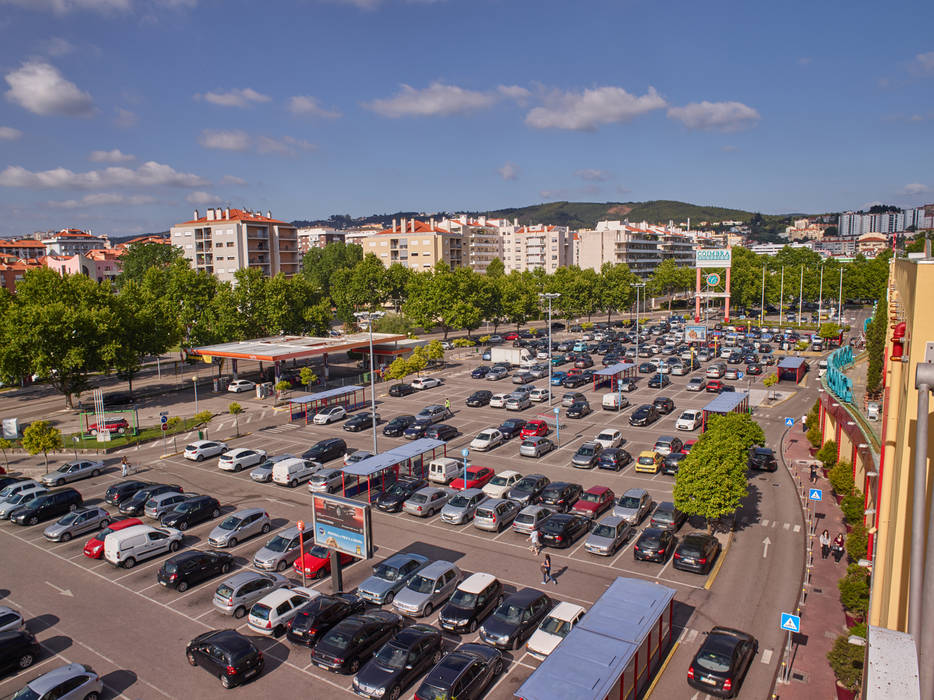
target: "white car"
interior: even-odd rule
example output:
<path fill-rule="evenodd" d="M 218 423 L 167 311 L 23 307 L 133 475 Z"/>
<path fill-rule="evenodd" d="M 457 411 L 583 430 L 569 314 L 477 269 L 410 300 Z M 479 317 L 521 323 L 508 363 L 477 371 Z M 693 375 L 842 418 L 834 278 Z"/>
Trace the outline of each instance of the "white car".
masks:
<path fill-rule="evenodd" d="M 689 409 L 683 411 L 676 422 L 676 429 L 680 430 L 689 431 L 695 430 L 701 426 L 703 421 L 703 412 L 698 409 Z"/>
<path fill-rule="evenodd" d="M 416 378 L 409 383 L 415 390 L 422 390 L 436 387 L 442 385 L 442 380 L 435 377 L 424 377 L 420 378 Z"/>
<path fill-rule="evenodd" d="M 220 455 L 228 450 L 227 444 L 219 441 L 203 440 L 198 440 L 186 446 L 184 452 L 184 458 L 194 461 L 200 462 L 209 457 Z"/>
<path fill-rule="evenodd" d="M 351 450 L 344 454 L 343 461 L 345 466 L 367 459 L 373 456 L 371 452 L 363 450 Z"/>
<path fill-rule="evenodd" d="M 526 644 L 527 649 L 532 656 L 539 659 L 545 659 L 560 643 L 585 614 L 585 609 L 581 606 L 566 602 L 560 602 L 554 607 L 532 635 Z"/>
<path fill-rule="evenodd" d="M 326 425 L 345 418 L 347 414 L 345 409 L 340 406 L 333 406 L 321 409 L 313 418 L 313 423 L 317 425 Z"/>
<path fill-rule="evenodd" d="M 288 623 L 302 606 L 321 595 L 320 591 L 299 586 L 292 588 L 281 588 L 270 593 L 252 605 L 249 613 L 248 624 L 252 631 L 268 636 L 278 636 L 284 633 Z"/>
<path fill-rule="evenodd" d="M 256 386 L 255 382 L 248 380 L 237 379 L 230 382 L 228 386 L 228 392 L 237 393 L 254 390 Z"/>
<path fill-rule="evenodd" d="M 605 429 L 593 440 L 598 443 L 605 449 L 619 447 L 623 441 L 623 436 L 620 430 L 613 429 Z"/>
<path fill-rule="evenodd" d="M 235 448 L 219 456 L 217 468 L 226 471 L 233 471 L 238 472 L 248 467 L 260 464 L 265 461 L 267 453 L 263 450 L 256 450 L 245 448 Z"/>
<path fill-rule="evenodd" d="M 489 402 L 489 406 L 495 408 L 504 408 L 508 395 L 504 393 L 500 393 L 498 394 L 493 394 Z"/>
<path fill-rule="evenodd" d="M 511 470 L 504 470 L 496 474 L 490 482 L 483 486 L 482 490 L 484 494 L 491 498 L 498 499 L 503 498 L 507 492 L 511 489 L 521 480 L 523 475 L 518 472 Z"/>
<path fill-rule="evenodd" d="M 488 428 L 481 431 L 470 443 L 470 448 L 479 451 L 486 451 L 503 443 L 504 439 L 502 432 L 495 428 Z"/>
<path fill-rule="evenodd" d="M 548 400 L 549 392 L 547 388 L 544 389 L 540 388 L 534 388 L 529 394 L 529 399 L 534 402 L 542 402 Z"/>

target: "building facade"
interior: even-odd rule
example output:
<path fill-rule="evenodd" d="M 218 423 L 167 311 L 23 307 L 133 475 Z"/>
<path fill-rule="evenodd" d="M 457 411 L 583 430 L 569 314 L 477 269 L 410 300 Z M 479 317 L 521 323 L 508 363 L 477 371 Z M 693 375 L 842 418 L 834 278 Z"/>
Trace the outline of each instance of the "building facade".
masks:
<path fill-rule="evenodd" d="M 64 229 L 42 241 L 45 249 L 44 254 L 52 256 L 70 256 L 84 254 L 96 249 L 111 248 L 110 240 L 105 236 L 95 236 L 90 233 L 74 229 Z"/>
<path fill-rule="evenodd" d="M 46 248 L 43 242 L 33 239 L 24 239 L 16 240 L 0 239 L 0 254 L 14 256 L 18 259 L 26 260 L 40 258 L 46 254 Z"/>
<path fill-rule="evenodd" d="M 304 253 L 313 248 L 324 248 L 328 243 L 339 242 L 345 242 L 345 233 L 332 228 L 316 227 L 305 227 L 297 229 L 297 234 L 300 252 Z"/>
<path fill-rule="evenodd" d="M 270 211 L 264 216 L 259 212 L 225 208 L 212 208 L 202 217 L 195 210 L 193 220 L 172 226 L 170 237 L 171 243 L 181 248 L 194 269 L 206 271 L 223 281 L 234 281 L 234 274 L 241 269 L 259 269 L 266 277 L 281 273 L 288 277 L 298 273 L 301 266 L 297 229 L 284 221 L 273 219 Z"/>
<path fill-rule="evenodd" d="M 433 268 L 440 260 L 452 269 L 463 266 L 465 262 L 463 239 L 461 233 L 454 233 L 437 227 L 434 221 L 426 222 L 415 219 L 403 219 L 399 222 L 393 220 L 392 228 L 361 238 L 359 242 L 363 249 L 363 254 L 375 254 L 386 267 L 396 263 L 413 270 L 422 271 Z"/>
<path fill-rule="evenodd" d="M 502 227 L 502 258 L 506 272 L 542 269 L 548 273 L 554 273 L 558 268 L 574 264 L 574 238 L 568 227 L 545 225 L 518 226 L 515 223 Z"/>
<path fill-rule="evenodd" d="M 663 259 L 660 233 L 652 230 L 645 223 L 635 227 L 627 222 L 613 221 L 600 221 L 594 230 L 579 230 L 574 252 L 576 263 L 579 267 L 600 270 L 603 264 L 608 263 L 616 264 L 625 263 L 633 273 L 644 279 L 648 278 Z"/>

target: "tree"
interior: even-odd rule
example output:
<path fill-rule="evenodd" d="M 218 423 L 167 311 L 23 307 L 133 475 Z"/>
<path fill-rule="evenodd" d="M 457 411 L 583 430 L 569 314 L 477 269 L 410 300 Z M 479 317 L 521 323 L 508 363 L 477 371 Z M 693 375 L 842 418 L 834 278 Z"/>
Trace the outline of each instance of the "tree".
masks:
<path fill-rule="evenodd" d="M 401 356 L 397 356 L 385 371 L 383 376 L 390 381 L 394 380 L 403 381 L 405 377 L 412 373 L 409 361 Z"/>
<path fill-rule="evenodd" d="M 337 270 L 353 268 L 363 257 L 362 247 L 354 244 L 346 244 L 342 242 L 334 242 L 326 245 L 322 248 L 311 248 L 304 254 L 302 267 L 304 276 L 326 296 L 331 296 L 331 283 L 333 275 Z"/>
<path fill-rule="evenodd" d="M 487 277 L 494 278 L 502 277 L 505 273 L 505 268 L 504 264 L 500 258 L 494 257 L 488 264 L 485 273 Z"/>
<path fill-rule="evenodd" d="M 7 452 L 7 450 L 14 448 L 14 443 L 6 438 L 0 437 L 0 450 L 3 454 L 5 466 L 8 470 L 9 466 Z"/>
<path fill-rule="evenodd" d="M 140 283 L 151 268 L 166 268 L 179 261 L 184 261 L 184 252 L 181 247 L 165 243 L 144 242 L 146 243 L 131 243 L 120 257 L 121 272 L 116 279 L 117 286 L 121 289 L 130 281 Z"/>
<path fill-rule="evenodd" d="M 230 402 L 228 409 L 229 413 L 234 416 L 235 420 L 235 425 L 236 435 L 239 439 L 239 415 L 243 413 L 244 411 L 243 407 L 237 402 Z"/>
<path fill-rule="evenodd" d="M 426 350 L 428 359 L 434 361 L 439 361 L 444 364 L 445 350 L 440 340 L 435 339 L 429 342 Z"/>
<path fill-rule="evenodd" d="M 605 263 L 601 268 L 599 289 L 600 305 L 607 315 L 608 323 L 613 312 L 628 308 L 633 302 L 635 295 L 635 290 L 631 285 L 638 280 L 626 264 Z"/>
<path fill-rule="evenodd" d="M 305 387 L 307 392 L 310 385 L 315 383 L 318 381 L 318 377 L 311 368 L 306 366 L 301 368 L 299 375 L 300 376 L 300 380 Z"/>
<path fill-rule="evenodd" d="M 868 355 L 866 382 L 866 389 L 868 394 L 877 394 L 881 388 L 884 363 L 887 317 L 884 305 L 884 299 L 877 304 L 872 320 L 866 332 L 866 347 Z"/>
<path fill-rule="evenodd" d="M 501 308 L 503 317 L 518 328 L 540 313 L 539 300 L 532 279 L 529 275 L 514 271 L 507 275 L 502 277 L 497 281 L 501 294 Z"/>
<path fill-rule="evenodd" d="M 669 258 L 662 261 L 656 268 L 649 280 L 648 285 L 652 294 L 665 294 L 668 298 L 668 310 L 670 315 L 672 298 L 675 292 L 690 288 L 691 284 L 690 275 L 685 276 L 684 271 L 692 272 L 691 268 L 679 268 L 673 259 Z"/>
<path fill-rule="evenodd" d="M 762 427 L 749 415 L 745 413 L 733 413 L 709 416 L 707 423 L 707 432 L 719 437 L 721 436 L 728 441 L 732 449 L 741 453 L 742 461 L 745 462 L 746 455 L 751 447 L 765 444 L 765 436 Z"/>
<path fill-rule="evenodd" d="M 214 414 L 209 410 L 205 410 L 197 413 L 193 416 L 193 420 L 195 425 L 205 425 L 213 418 Z"/>
<path fill-rule="evenodd" d="M 61 432 L 48 421 L 40 420 L 32 423 L 24 429 L 22 441 L 23 447 L 32 455 L 42 453 L 45 459 L 46 474 L 48 472 L 48 452 L 63 449 L 63 441 Z"/>
<path fill-rule="evenodd" d="M 174 319 L 167 314 L 164 305 L 144 292 L 137 280 L 128 280 L 114 299 L 117 321 L 115 332 L 117 343 L 113 363 L 120 378 L 128 382 L 128 389 L 132 394 L 132 380 L 139 371 L 146 356 L 160 355 L 170 347 L 169 341 L 173 338 Z"/>
<path fill-rule="evenodd" d="M 275 384 L 274 388 L 276 392 L 276 401 L 278 401 L 282 393 L 291 389 L 291 385 L 289 381 L 284 378 Z"/>
<path fill-rule="evenodd" d="M 424 346 L 417 346 L 413 351 L 408 359 L 408 366 L 411 373 L 419 373 L 426 368 L 428 361 L 427 355 Z"/>
<path fill-rule="evenodd" d="M 838 323 L 830 322 L 825 322 L 820 325 L 818 333 L 821 338 L 825 340 L 828 340 L 836 338 L 840 335 L 841 329 Z"/>

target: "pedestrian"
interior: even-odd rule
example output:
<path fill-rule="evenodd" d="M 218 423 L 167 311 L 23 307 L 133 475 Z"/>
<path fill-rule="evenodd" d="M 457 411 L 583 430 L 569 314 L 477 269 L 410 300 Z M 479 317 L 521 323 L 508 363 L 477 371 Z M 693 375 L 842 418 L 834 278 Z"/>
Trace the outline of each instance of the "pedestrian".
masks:
<path fill-rule="evenodd" d="M 543 584 L 547 584 L 549 580 L 553 582 L 557 585 L 557 579 L 551 574 L 551 562 L 550 555 L 546 553 L 540 566 L 543 576 Z"/>
<path fill-rule="evenodd" d="M 129 467 L 128 459 L 124 456 L 121 462 L 121 474 L 124 478 L 128 475 Z"/>
<path fill-rule="evenodd" d="M 540 535 L 537 529 L 533 529 L 530 534 L 528 538 L 530 542 L 530 549 L 536 557 L 540 553 L 541 549 Z"/>
<path fill-rule="evenodd" d="M 831 544 L 831 540 L 828 529 L 824 529 L 819 538 L 819 541 L 821 549 L 821 559 L 827 559 L 830 553 Z"/>
<path fill-rule="evenodd" d="M 811 462 L 810 467 L 810 483 L 816 483 L 818 479 L 817 463 Z"/>
<path fill-rule="evenodd" d="M 845 551 L 845 541 L 843 533 L 839 532 L 837 536 L 834 538 L 832 546 L 833 554 L 835 562 L 839 563 Z"/>

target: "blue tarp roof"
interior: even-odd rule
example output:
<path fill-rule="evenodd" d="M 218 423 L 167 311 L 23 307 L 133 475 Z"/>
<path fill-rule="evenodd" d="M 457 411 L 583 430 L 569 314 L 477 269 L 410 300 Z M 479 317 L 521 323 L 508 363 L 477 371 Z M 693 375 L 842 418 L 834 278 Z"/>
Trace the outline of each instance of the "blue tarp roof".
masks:
<path fill-rule="evenodd" d="M 353 385 L 339 387 L 313 394 L 309 394 L 296 398 L 290 399 L 290 403 L 301 404 L 324 400 L 330 398 L 337 397 L 363 390 L 364 387 Z"/>
<path fill-rule="evenodd" d="M 718 413 L 727 413 L 731 412 L 740 405 L 748 398 L 748 393 L 744 392 L 727 392 L 719 394 L 705 406 L 703 410 L 707 412 Z"/>
<path fill-rule="evenodd" d="M 636 366 L 632 363 L 625 362 L 623 363 L 618 363 L 601 369 L 595 372 L 594 375 L 611 376 L 622 372 Z"/>
<path fill-rule="evenodd" d="M 366 477 L 378 473 L 382 470 L 406 460 L 444 446 L 445 442 L 440 440 L 428 438 L 421 438 L 394 448 L 386 452 L 378 454 L 350 465 L 343 469 L 344 474 Z"/>
<path fill-rule="evenodd" d="M 787 369 L 796 370 L 805 364 L 805 358 L 786 356 L 779 362 L 778 367 L 780 369 Z"/>
<path fill-rule="evenodd" d="M 513 695 L 526 700 L 604 700 L 651 629 L 666 610 L 675 593 L 671 588 L 637 579 L 620 577 L 616 579 L 569 634 L 520 687 Z"/>

